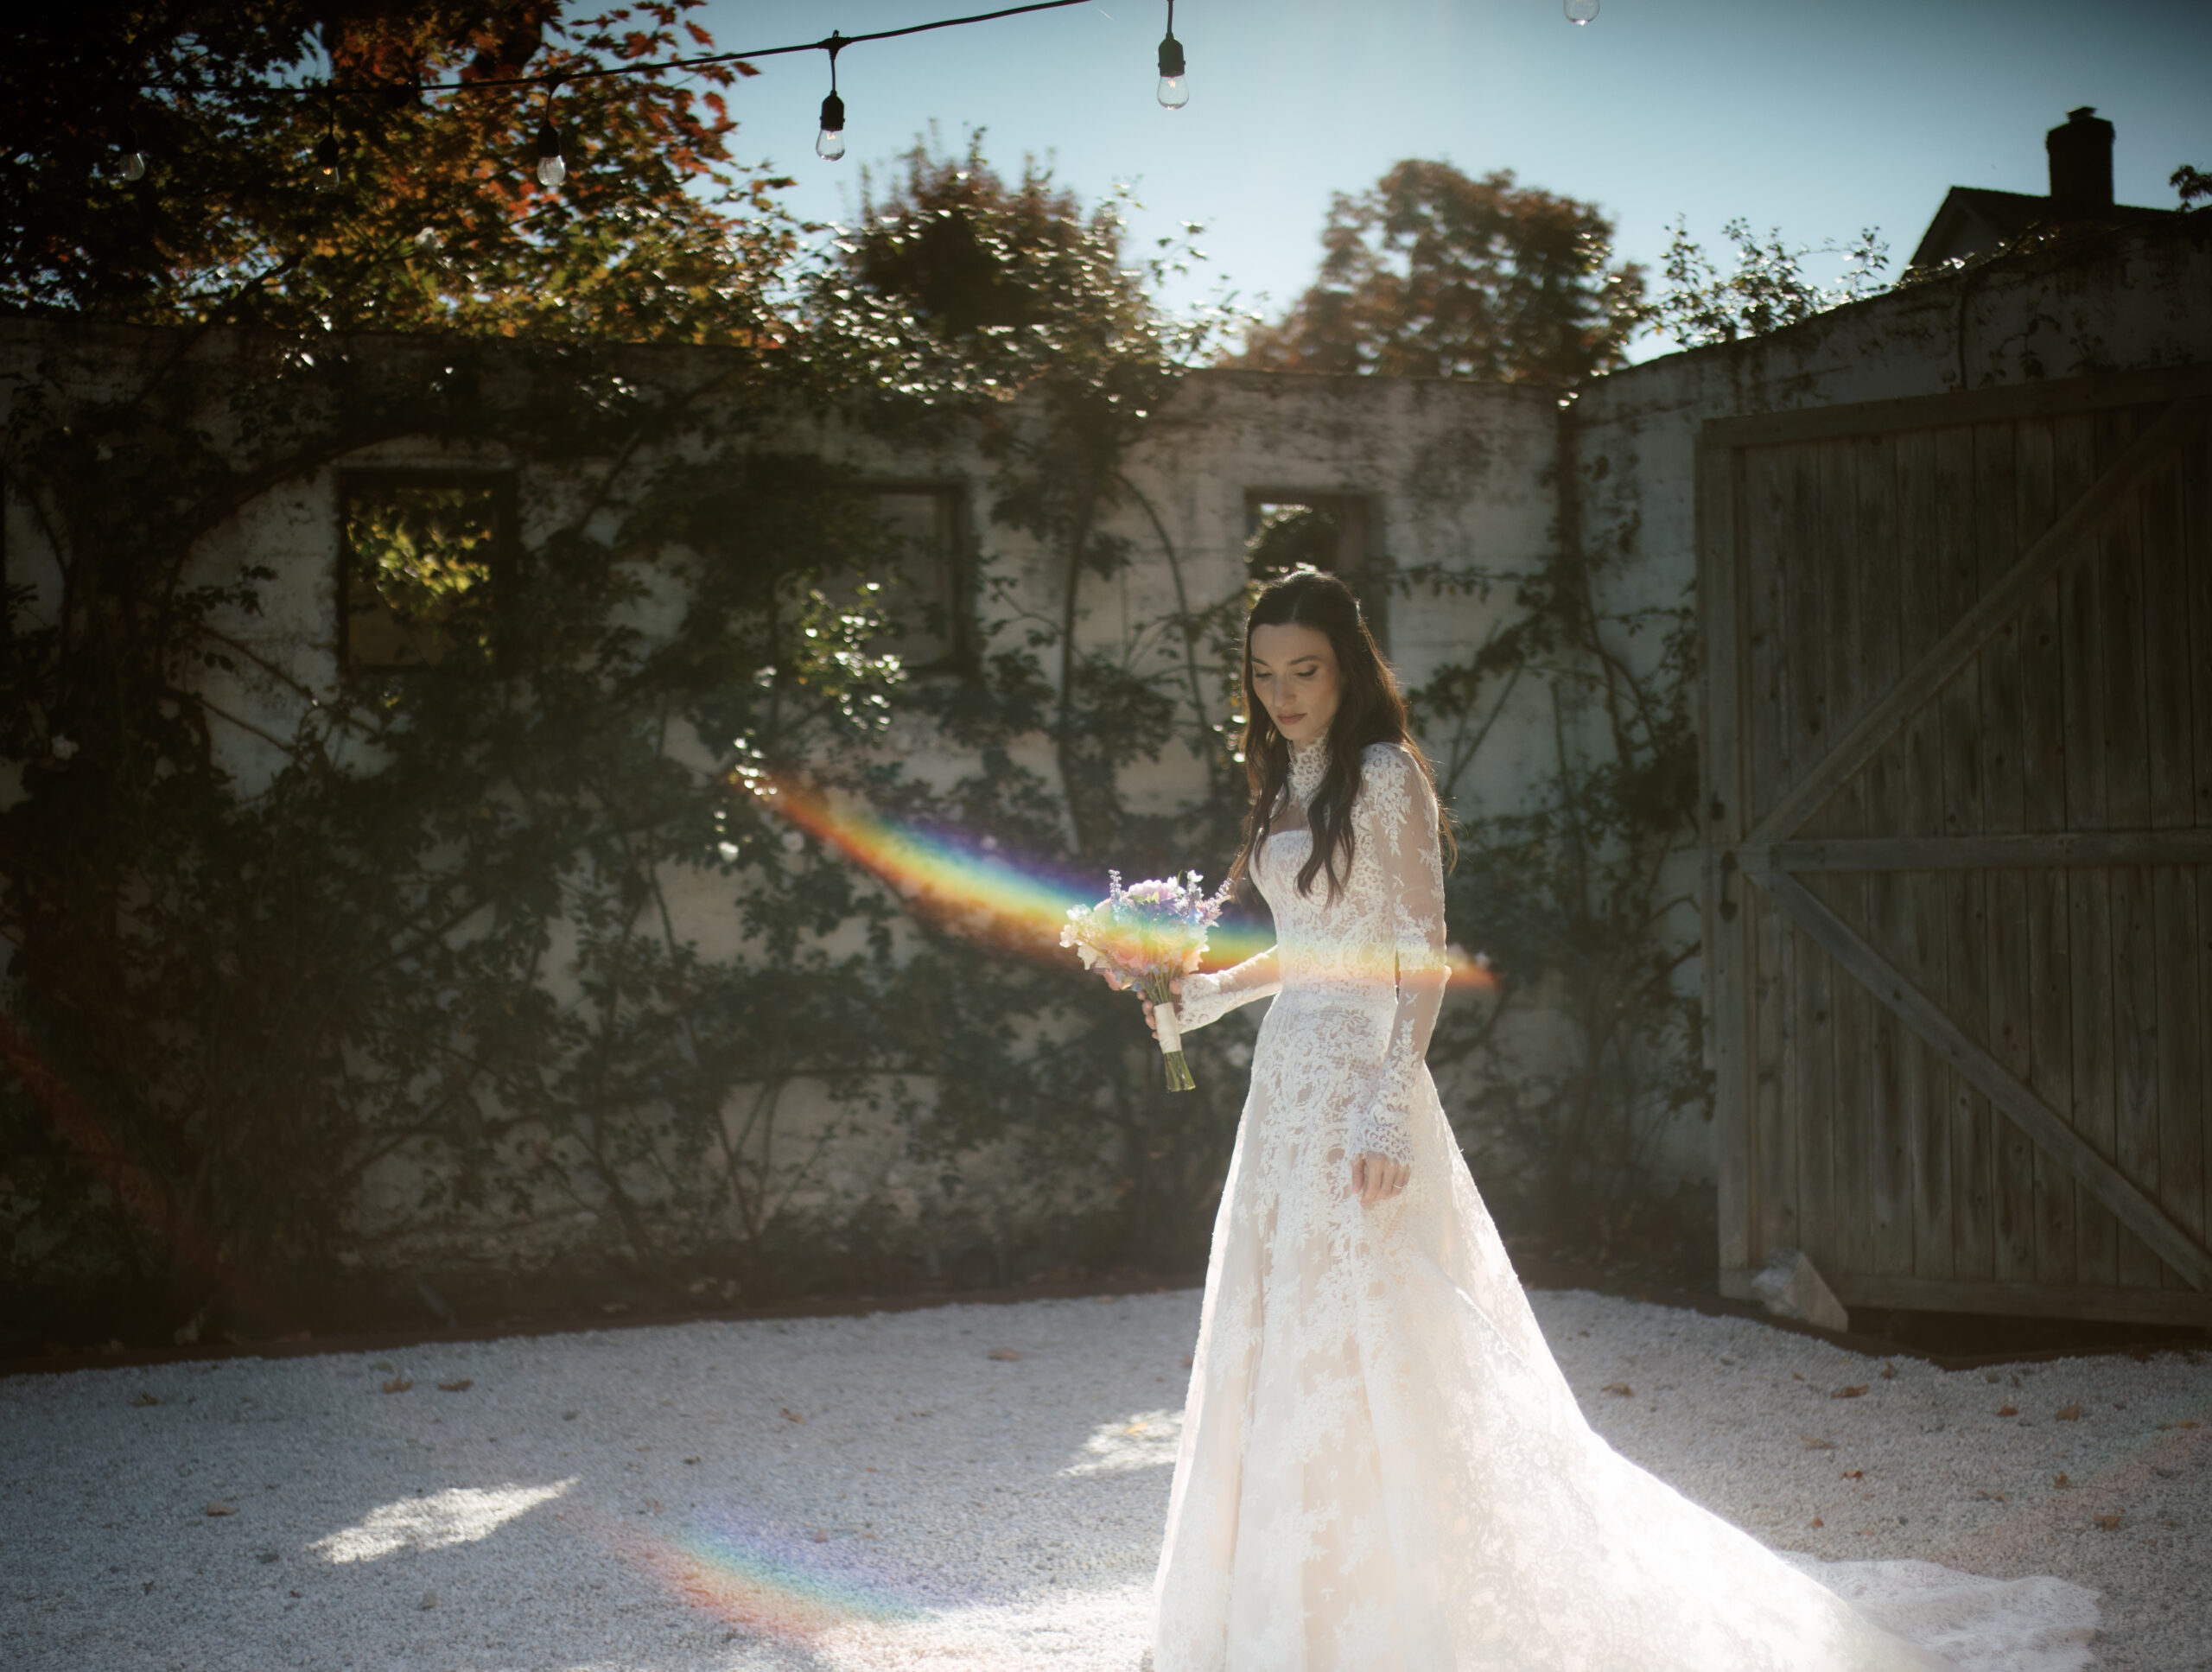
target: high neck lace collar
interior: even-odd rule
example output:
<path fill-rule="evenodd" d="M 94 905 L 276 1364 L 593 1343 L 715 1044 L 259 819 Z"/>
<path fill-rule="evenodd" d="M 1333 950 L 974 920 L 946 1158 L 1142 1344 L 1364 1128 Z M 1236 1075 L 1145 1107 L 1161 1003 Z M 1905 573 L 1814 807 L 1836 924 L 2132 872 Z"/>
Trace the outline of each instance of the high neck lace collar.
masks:
<path fill-rule="evenodd" d="M 1291 744 L 1287 783 L 1291 792 L 1302 804 L 1309 805 L 1326 774 L 1329 755 L 1325 741 L 1318 741 L 1309 744 Z"/>

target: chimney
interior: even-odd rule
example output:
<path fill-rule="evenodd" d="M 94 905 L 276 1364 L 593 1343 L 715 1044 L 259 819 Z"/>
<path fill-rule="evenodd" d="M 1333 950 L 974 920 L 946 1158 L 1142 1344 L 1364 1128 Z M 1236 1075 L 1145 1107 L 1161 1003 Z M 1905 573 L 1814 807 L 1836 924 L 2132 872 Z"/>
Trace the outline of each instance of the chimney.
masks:
<path fill-rule="evenodd" d="M 2055 215 L 2095 218 L 2111 210 L 2114 203 L 2112 152 L 2114 133 L 2113 123 L 2096 117 L 2094 107 L 2084 106 L 2069 111 L 2067 124 L 2047 131 L 2050 200 Z"/>

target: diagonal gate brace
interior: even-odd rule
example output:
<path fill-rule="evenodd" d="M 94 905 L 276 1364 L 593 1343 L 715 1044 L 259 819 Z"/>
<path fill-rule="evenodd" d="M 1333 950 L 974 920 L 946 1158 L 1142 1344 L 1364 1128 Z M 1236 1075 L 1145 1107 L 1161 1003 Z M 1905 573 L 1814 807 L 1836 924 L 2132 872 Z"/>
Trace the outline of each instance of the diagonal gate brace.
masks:
<path fill-rule="evenodd" d="M 1890 1010 L 1944 1055 L 1947 1060 L 2035 1142 L 2065 1165 L 2078 1181 L 2159 1256 L 2201 1291 L 2212 1291 L 2212 1253 L 2192 1239 L 2161 1207 L 2096 1151 L 2041 1098 L 1964 1033 L 1935 1002 L 1801 882 L 1784 871 L 1763 868 L 1753 876 L 1821 946 Z"/>

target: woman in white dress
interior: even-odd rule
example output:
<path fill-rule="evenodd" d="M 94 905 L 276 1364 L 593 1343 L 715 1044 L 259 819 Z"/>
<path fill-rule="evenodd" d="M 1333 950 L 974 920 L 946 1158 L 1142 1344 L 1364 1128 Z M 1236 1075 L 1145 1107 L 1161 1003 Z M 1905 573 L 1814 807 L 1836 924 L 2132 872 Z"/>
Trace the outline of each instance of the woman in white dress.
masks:
<path fill-rule="evenodd" d="M 1395 681 L 1341 582 L 1303 570 L 1264 589 L 1247 625 L 1245 744 L 1255 799 L 1236 873 L 1255 884 L 1274 913 L 1276 946 L 1232 970 L 1183 980 L 1177 1010 L 1185 1032 L 1269 995 L 1217 1226 L 1156 1589 L 1155 1672 L 1929 1672 L 1954 1664 L 1880 1629 L 1834 1593 L 1614 1453 L 1590 1430 L 1547 1346 L 1443 1115 L 1424 1057 L 1446 980 L 1440 808 Z"/>

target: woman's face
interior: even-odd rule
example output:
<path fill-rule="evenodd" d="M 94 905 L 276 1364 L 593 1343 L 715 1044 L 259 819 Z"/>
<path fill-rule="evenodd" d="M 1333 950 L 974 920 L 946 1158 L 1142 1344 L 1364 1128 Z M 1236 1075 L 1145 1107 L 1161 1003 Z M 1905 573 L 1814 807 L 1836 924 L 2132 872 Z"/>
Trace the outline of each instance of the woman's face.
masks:
<path fill-rule="evenodd" d="M 1284 624 L 1253 627 L 1249 637 L 1249 673 L 1255 693 L 1281 733 L 1293 744 L 1306 744 L 1325 738 L 1339 703 L 1342 678 L 1328 635 L 1309 626 Z"/>

